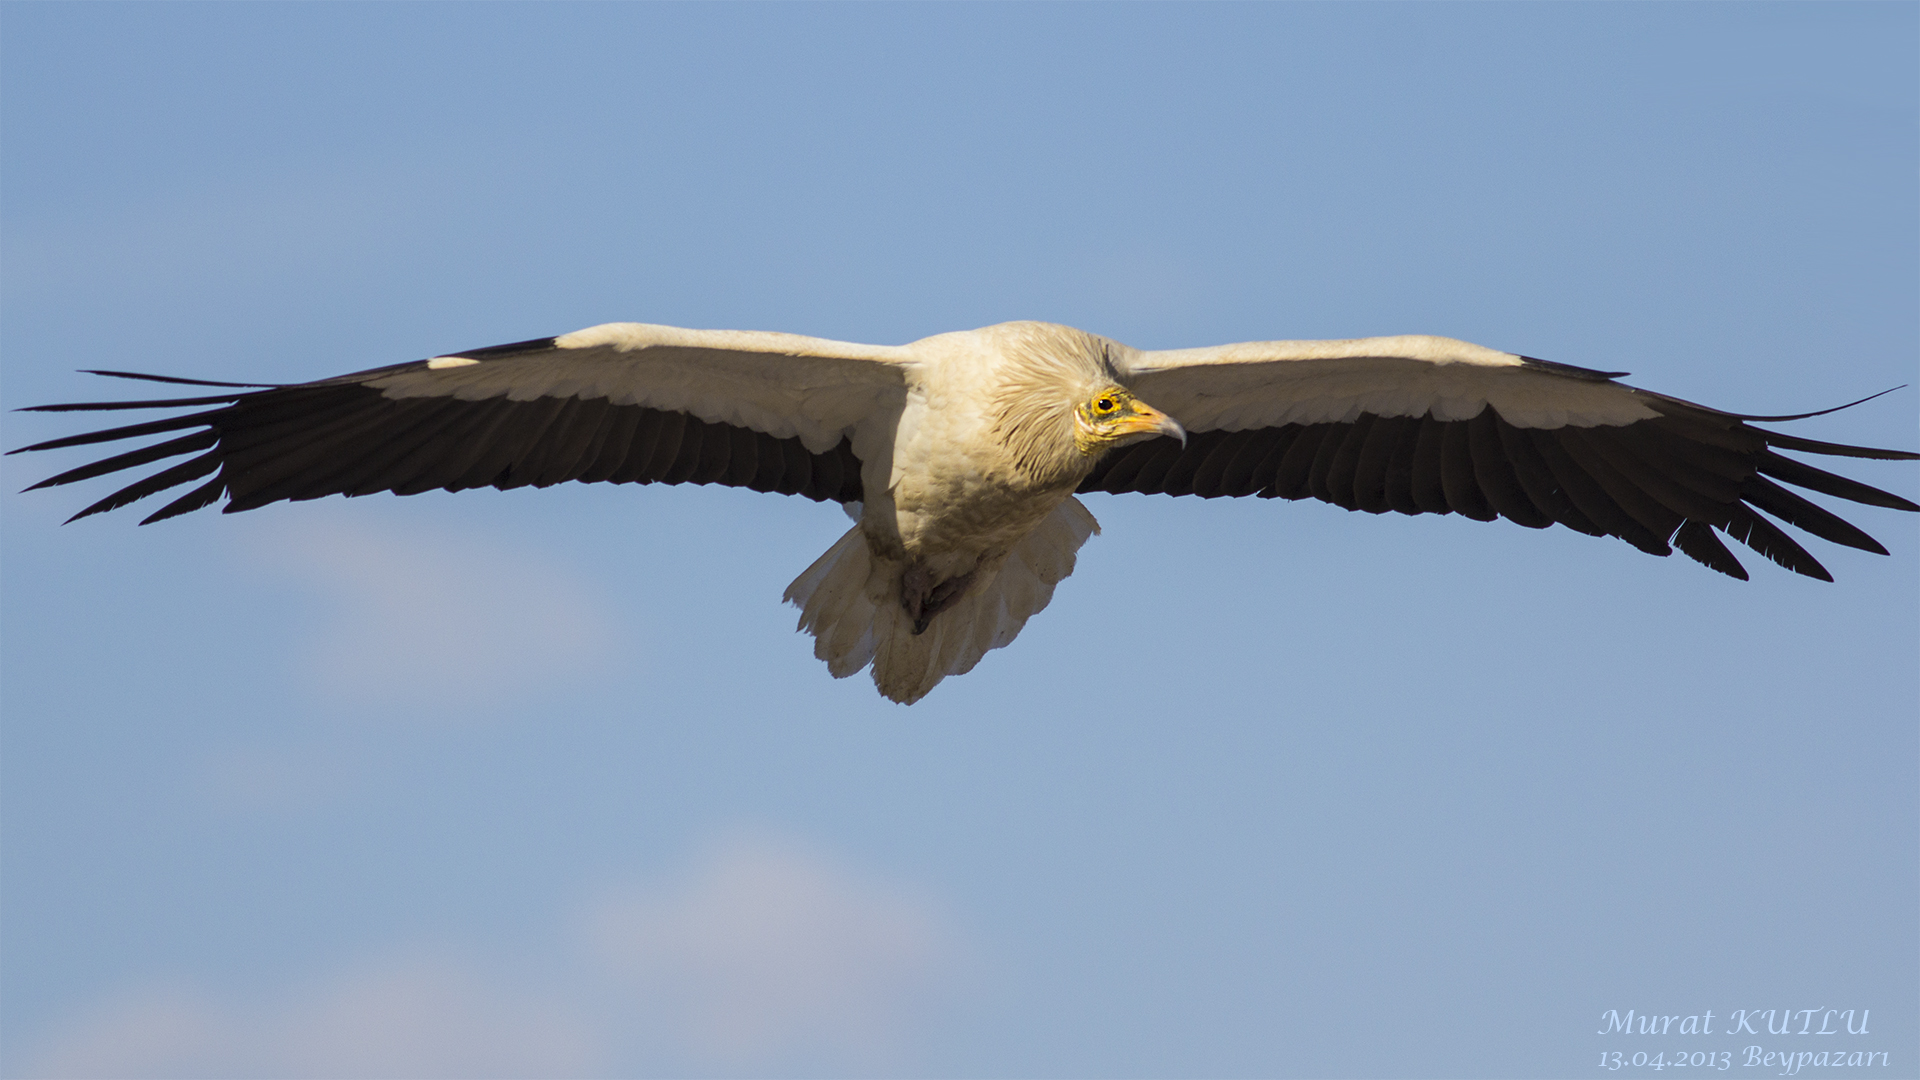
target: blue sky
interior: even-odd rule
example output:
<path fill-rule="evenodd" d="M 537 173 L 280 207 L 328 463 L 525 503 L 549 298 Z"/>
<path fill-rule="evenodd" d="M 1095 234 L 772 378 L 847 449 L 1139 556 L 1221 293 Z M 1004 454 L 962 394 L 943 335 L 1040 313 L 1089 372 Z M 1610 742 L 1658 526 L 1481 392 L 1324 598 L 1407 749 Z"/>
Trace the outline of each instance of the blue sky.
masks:
<path fill-rule="evenodd" d="M 1564 530 L 1357 515 L 1319 504 L 1089 497 L 1105 531 L 1018 642 L 906 710 L 814 662 L 780 591 L 847 527 L 834 507 L 728 489 L 568 488 L 319 501 L 138 527 L 124 513 L 59 527 L 99 490 L 6 494 L 0 812 L 0 1070 L 7 1075 L 830 1075 L 1591 1076 L 1604 1052 L 1798 1050 L 1816 1036 L 1704 1036 L 1661 1042 L 1595 1034 L 1606 1010 L 1871 1009 L 1870 1034 L 1819 1041 L 1919 1069 L 1920 547 L 1913 516 L 1849 507 L 1892 558 L 1820 546 L 1832 586 L 1749 559 L 1750 584 Z M 0 386 L 7 408 L 120 392 L 75 370 L 117 367 L 227 380 L 294 381 L 619 320 L 788 331 L 885 344 L 1021 317 L 1070 323 L 1149 349 L 1253 339 L 1432 333 L 1633 376 L 1634 383 L 1739 412 L 1801 412 L 1920 379 L 1913 6 L 11 6 L 0 10 Z M 1813 437 L 1915 449 L 1915 393 L 1793 426 Z M 9 447 L 73 431 L 74 418 L 7 413 Z M 1842 471 L 1914 498 L 1912 466 L 1860 461 Z M 9 493 L 82 457 L 6 458 Z"/>

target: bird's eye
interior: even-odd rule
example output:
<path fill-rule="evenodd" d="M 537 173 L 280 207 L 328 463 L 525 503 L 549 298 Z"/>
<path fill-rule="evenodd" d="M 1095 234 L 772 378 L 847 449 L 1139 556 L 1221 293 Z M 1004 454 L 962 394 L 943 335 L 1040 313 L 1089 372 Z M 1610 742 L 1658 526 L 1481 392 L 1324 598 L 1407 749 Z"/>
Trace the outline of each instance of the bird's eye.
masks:
<path fill-rule="evenodd" d="M 1101 397 L 1095 403 L 1095 410 L 1101 413 L 1111 413 L 1116 407 L 1116 402 L 1110 397 Z"/>

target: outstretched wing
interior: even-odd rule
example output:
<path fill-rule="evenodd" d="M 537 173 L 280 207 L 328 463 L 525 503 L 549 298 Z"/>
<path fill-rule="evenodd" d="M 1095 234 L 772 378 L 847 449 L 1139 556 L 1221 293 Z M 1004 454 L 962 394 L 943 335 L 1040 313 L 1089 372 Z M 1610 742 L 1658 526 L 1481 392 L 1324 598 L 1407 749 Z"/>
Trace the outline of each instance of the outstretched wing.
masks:
<path fill-rule="evenodd" d="M 158 420 L 42 442 L 16 452 L 62 448 L 181 431 L 179 436 L 61 473 L 34 486 L 62 485 L 183 455 L 196 455 L 117 491 L 74 515 L 82 518 L 212 475 L 211 479 L 147 517 L 143 524 L 211 505 L 226 495 L 229 513 L 285 499 L 553 484 L 565 481 L 716 483 L 845 502 L 861 499 L 859 439 L 864 430 L 881 431 L 904 397 L 905 350 L 772 333 L 692 330 L 628 323 L 599 326 L 557 337 L 475 350 L 308 383 L 268 387 L 99 372 L 154 381 L 235 388 L 233 392 L 190 398 L 42 406 L 29 412 L 211 407 Z"/>
<path fill-rule="evenodd" d="M 1142 399 L 1177 418 L 1190 434 L 1185 444 L 1163 437 L 1126 447 L 1104 460 L 1079 491 L 1315 498 L 1368 513 L 1459 513 L 1482 521 L 1503 517 L 1534 529 L 1558 523 L 1589 535 L 1617 537 L 1662 557 L 1674 547 L 1714 569 L 1744 580 L 1747 572 L 1715 534 L 1719 529 L 1788 569 L 1828 581 L 1832 575 L 1766 514 L 1834 543 L 1886 554 L 1871 536 L 1780 483 L 1866 504 L 1915 511 L 1914 502 L 1783 456 L 1776 449 L 1859 458 L 1916 459 L 1920 454 L 1823 443 L 1753 427 L 1747 422 L 1801 417 L 1751 417 L 1722 412 L 1614 382 L 1619 375 L 1536 360 L 1442 337 L 1408 336 L 1342 341 L 1269 342 L 1116 356 L 1116 362 Z"/>

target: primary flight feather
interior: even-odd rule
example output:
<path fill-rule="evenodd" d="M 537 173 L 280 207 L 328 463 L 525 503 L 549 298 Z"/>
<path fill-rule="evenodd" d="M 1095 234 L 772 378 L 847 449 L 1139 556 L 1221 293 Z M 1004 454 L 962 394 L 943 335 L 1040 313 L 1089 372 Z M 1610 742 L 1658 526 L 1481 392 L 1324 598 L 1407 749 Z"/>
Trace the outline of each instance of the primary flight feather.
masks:
<path fill-rule="evenodd" d="M 233 384 L 103 371 L 98 374 L 224 388 L 204 397 L 43 406 L 31 412 L 183 408 L 197 411 L 34 444 L 28 452 L 188 431 L 54 476 L 34 487 L 59 485 L 192 454 L 76 513 L 77 519 L 201 480 L 143 524 L 226 501 L 225 512 L 320 496 L 589 482 L 721 483 L 845 504 L 859 521 L 786 590 L 836 678 L 870 667 L 880 693 L 908 704 L 1012 639 L 1048 601 L 1097 525 L 1075 491 L 1316 498 L 1365 512 L 1448 513 L 1618 537 L 1653 555 L 1679 550 L 1723 574 L 1748 576 L 1717 532 L 1802 575 L 1832 577 L 1775 519 L 1831 542 L 1885 554 L 1869 535 L 1782 484 L 1862 503 L 1914 512 L 1915 503 L 1776 452 L 1912 460 L 1920 454 L 1817 442 L 1750 426 L 1756 418 L 1722 412 L 1617 383 L 1617 374 L 1559 365 L 1434 336 L 1267 342 L 1152 353 L 1053 323 L 1015 322 L 885 348 L 775 333 L 690 330 L 626 322 L 294 385 Z"/>

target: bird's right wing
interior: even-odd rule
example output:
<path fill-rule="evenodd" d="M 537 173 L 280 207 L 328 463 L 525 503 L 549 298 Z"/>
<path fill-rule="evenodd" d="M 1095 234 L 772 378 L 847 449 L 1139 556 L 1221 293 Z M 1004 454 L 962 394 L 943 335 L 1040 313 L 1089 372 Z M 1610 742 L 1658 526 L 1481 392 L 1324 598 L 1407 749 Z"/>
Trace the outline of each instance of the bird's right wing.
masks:
<path fill-rule="evenodd" d="M 1673 546 L 1715 570 L 1743 579 L 1748 575 L 1714 531 L 1729 535 L 1795 572 L 1830 580 L 1827 570 L 1767 515 L 1836 543 L 1882 554 L 1885 549 L 1863 531 L 1781 485 L 1789 484 L 1855 502 L 1910 511 L 1920 510 L 1909 500 L 1781 455 L 1779 449 L 1856 458 L 1915 459 L 1916 453 L 1823 443 L 1753 426 L 1748 421 L 1797 419 L 1731 414 L 1615 382 L 1617 375 L 1533 359 L 1439 336 L 1405 336 L 1331 341 L 1275 341 L 1161 352 L 1125 352 L 1116 359 L 1128 383 L 1147 403 L 1172 415 L 1189 433 L 1185 442 L 1162 437 L 1125 447 L 1103 459 L 1079 490 L 1321 499 L 1355 511 L 1502 517 L 1536 529 L 1557 523 L 1594 536 L 1615 535 L 1654 555 L 1667 555 Z"/>
<path fill-rule="evenodd" d="M 210 505 L 226 495 L 228 513 L 284 499 L 551 484 L 566 481 L 717 483 L 844 502 L 861 499 L 860 456 L 878 451 L 904 398 L 908 351 L 777 333 L 693 330 L 624 322 L 594 327 L 561 336 L 462 352 L 303 384 L 262 386 L 98 372 L 154 381 L 235 388 L 233 392 L 190 398 L 42 406 L 27 411 L 78 411 L 215 406 L 183 415 L 42 442 L 20 450 L 47 450 L 188 430 L 186 434 L 61 473 L 34 487 L 70 483 L 187 454 L 197 455 L 127 486 L 74 515 L 102 512 L 212 474 L 213 478 L 144 519 L 154 521 Z"/>

